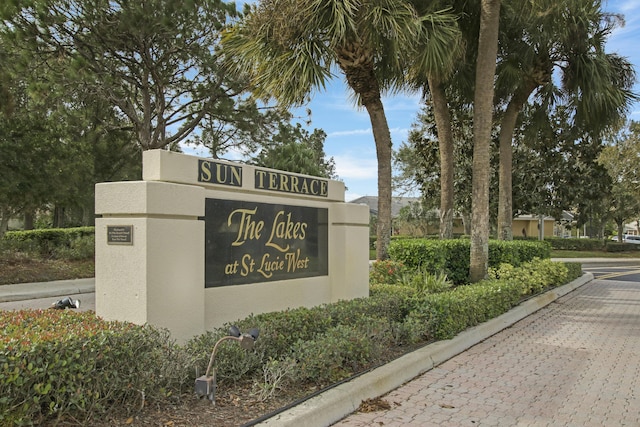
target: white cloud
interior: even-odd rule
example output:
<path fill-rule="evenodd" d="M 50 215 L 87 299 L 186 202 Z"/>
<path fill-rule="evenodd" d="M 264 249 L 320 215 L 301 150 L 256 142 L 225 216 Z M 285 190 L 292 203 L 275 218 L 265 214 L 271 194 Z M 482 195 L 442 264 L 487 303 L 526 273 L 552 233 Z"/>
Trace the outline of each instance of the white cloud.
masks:
<path fill-rule="evenodd" d="M 345 136 L 362 135 L 372 135 L 372 131 L 371 127 L 366 129 L 356 129 L 341 131 L 335 131 L 328 134 L 327 137 L 341 137 Z"/>
<path fill-rule="evenodd" d="M 345 153 L 333 156 L 335 162 L 337 175 L 344 180 L 377 180 L 377 159 L 375 157 L 368 157 L 358 156 L 351 153 Z"/>

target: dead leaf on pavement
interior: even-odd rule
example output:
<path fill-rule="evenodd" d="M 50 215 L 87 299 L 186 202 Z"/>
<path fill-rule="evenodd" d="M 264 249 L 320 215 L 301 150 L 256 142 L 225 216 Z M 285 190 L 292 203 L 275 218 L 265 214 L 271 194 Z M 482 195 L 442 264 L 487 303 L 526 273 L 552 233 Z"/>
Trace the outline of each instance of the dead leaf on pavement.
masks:
<path fill-rule="evenodd" d="M 365 412 L 365 413 L 391 409 L 391 405 L 385 400 L 379 397 L 362 401 L 358 409 L 359 412 Z"/>

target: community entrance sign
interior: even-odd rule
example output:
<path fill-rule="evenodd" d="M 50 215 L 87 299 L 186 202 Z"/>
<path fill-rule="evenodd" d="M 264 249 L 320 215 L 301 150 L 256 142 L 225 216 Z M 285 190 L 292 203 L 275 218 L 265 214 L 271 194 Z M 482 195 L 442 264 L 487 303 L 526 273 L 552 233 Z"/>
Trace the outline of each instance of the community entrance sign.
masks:
<path fill-rule="evenodd" d="M 143 153 L 143 181 L 96 184 L 96 312 L 102 318 L 152 324 L 168 328 L 176 338 L 183 340 L 212 328 L 248 315 L 302 306 L 310 306 L 368 295 L 368 207 L 344 203 L 344 184 L 336 181 L 158 150 Z"/>

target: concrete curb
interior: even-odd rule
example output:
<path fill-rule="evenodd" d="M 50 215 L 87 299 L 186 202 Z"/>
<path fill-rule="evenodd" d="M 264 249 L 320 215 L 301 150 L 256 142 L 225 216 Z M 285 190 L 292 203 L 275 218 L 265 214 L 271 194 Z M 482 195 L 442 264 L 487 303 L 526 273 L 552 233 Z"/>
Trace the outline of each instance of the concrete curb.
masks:
<path fill-rule="evenodd" d="M 466 330 L 450 340 L 436 342 L 404 356 L 343 384 L 337 386 L 290 409 L 276 415 L 256 425 L 263 426 L 296 426 L 329 426 L 355 411 L 363 400 L 374 398 L 383 395 L 473 346 L 519 321 L 581 286 L 593 280 L 593 274 L 587 273 L 579 278 L 567 284 L 525 301 L 501 316 Z"/>
<path fill-rule="evenodd" d="M 71 295 L 86 293 L 91 293 L 95 291 L 95 278 L 88 278 L 86 279 L 62 280 L 49 282 L 31 283 L 27 285 L 23 284 L 4 285 L 0 286 L 1 291 L 0 296 L 0 302 L 9 302 Z"/>

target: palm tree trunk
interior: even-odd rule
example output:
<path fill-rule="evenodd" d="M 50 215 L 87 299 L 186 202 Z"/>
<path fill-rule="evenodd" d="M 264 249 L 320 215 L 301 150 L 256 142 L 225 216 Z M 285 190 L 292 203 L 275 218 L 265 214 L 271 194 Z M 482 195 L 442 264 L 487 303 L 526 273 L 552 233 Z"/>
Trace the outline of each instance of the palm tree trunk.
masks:
<path fill-rule="evenodd" d="M 493 113 L 494 80 L 496 65 L 500 4 L 500 0 L 481 0 L 481 17 L 479 37 L 474 106 L 474 139 L 472 197 L 472 220 L 469 279 L 473 283 L 480 281 L 488 275 L 489 211 L 490 157 L 490 141 Z"/>
<path fill-rule="evenodd" d="M 498 239 L 508 241 L 513 240 L 512 221 L 513 216 L 512 199 L 512 145 L 513 135 L 518 116 L 529 96 L 535 88 L 535 83 L 530 83 L 519 88 L 513 96 L 509 103 L 502 120 L 500 129 L 499 142 L 500 157 L 499 170 L 499 183 L 498 222 Z"/>
<path fill-rule="evenodd" d="M 437 77 L 429 77 L 428 80 L 429 89 L 432 99 L 439 144 L 440 162 L 440 185 L 441 189 L 440 212 L 440 224 L 439 233 L 441 239 L 449 239 L 453 237 L 454 179 L 454 149 L 453 138 L 451 128 L 451 119 L 444 90 L 440 81 Z"/>
<path fill-rule="evenodd" d="M 381 99 L 379 96 L 375 99 L 368 99 L 364 105 L 370 117 L 376 148 L 378 167 L 378 212 L 376 258 L 379 260 L 384 260 L 388 258 L 388 246 L 390 241 L 391 231 L 391 223 L 392 219 L 391 210 L 392 188 L 391 183 L 392 177 L 391 168 L 392 146 L 391 138 L 389 128 Z"/>
<path fill-rule="evenodd" d="M 392 150 L 392 143 L 388 124 L 381 99 L 381 92 L 379 83 L 376 76 L 372 54 L 365 47 L 358 43 L 353 43 L 347 48 L 340 48 L 336 50 L 338 64 L 343 71 L 350 87 L 359 97 L 361 103 L 366 109 L 369 115 L 376 148 L 378 168 L 378 210 L 377 227 L 376 256 L 377 260 L 384 260 L 388 258 L 388 246 L 390 241 L 392 220 L 391 209 L 392 188 L 391 184 L 392 180 L 391 166 Z"/>

